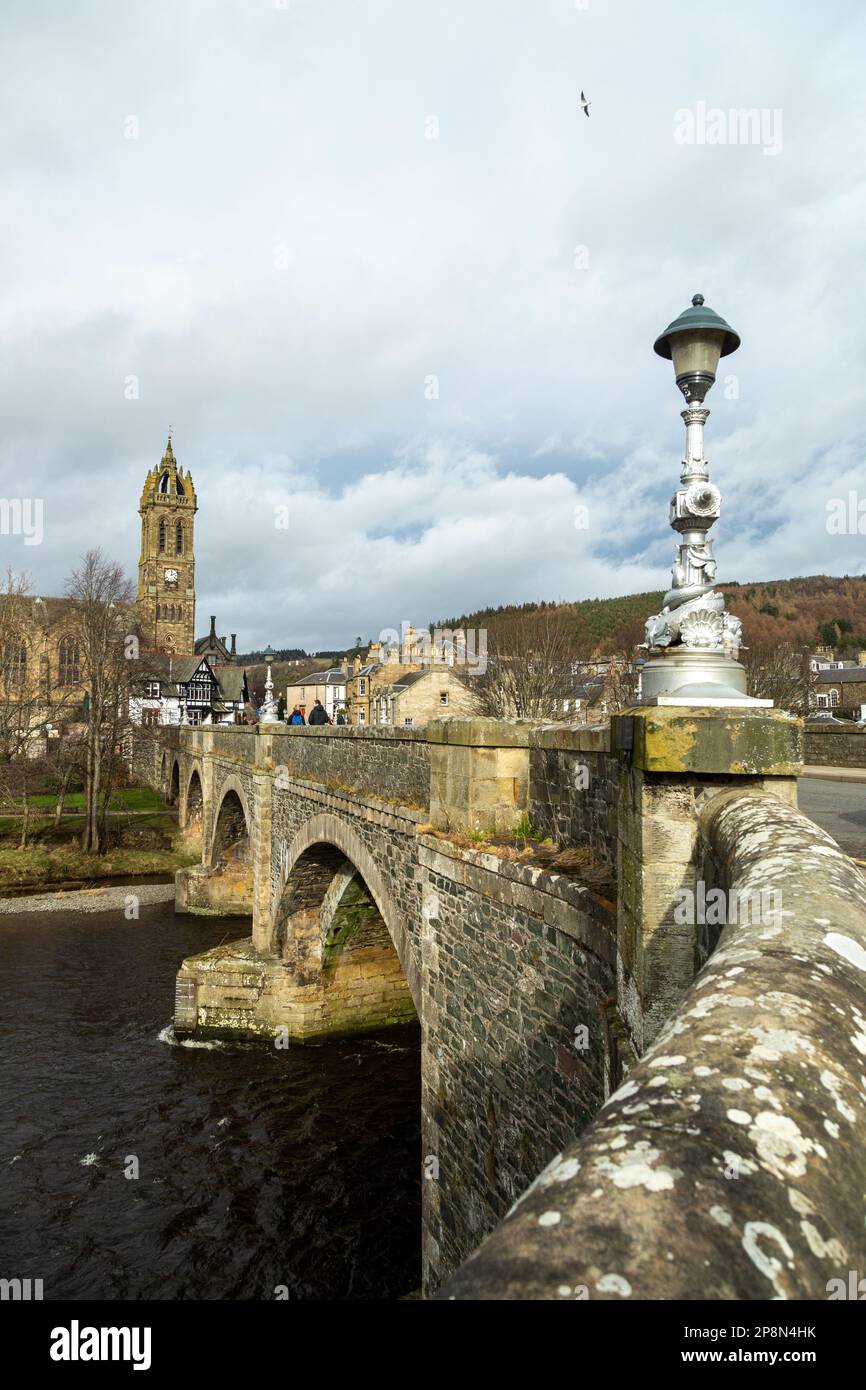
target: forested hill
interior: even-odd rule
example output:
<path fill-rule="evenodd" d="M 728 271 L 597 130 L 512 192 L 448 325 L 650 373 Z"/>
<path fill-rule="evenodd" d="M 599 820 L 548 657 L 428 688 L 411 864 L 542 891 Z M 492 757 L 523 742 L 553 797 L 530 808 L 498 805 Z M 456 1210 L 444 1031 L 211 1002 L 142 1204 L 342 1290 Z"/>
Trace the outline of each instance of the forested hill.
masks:
<path fill-rule="evenodd" d="M 866 650 L 866 576 L 845 577 L 815 576 L 744 584 L 720 584 L 715 586 L 727 596 L 728 608 L 742 620 L 745 644 L 756 647 L 785 644 L 800 648 L 824 644 L 843 650 Z M 542 614 L 573 616 L 579 643 L 591 651 L 608 652 L 632 646 L 643 639 L 643 623 L 648 615 L 659 611 L 663 590 L 620 597 L 582 600 L 568 603 L 538 602 L 504 606 L 438 621 L 439 627 L 495 627 L 499 620 L 535 622 Z"/>

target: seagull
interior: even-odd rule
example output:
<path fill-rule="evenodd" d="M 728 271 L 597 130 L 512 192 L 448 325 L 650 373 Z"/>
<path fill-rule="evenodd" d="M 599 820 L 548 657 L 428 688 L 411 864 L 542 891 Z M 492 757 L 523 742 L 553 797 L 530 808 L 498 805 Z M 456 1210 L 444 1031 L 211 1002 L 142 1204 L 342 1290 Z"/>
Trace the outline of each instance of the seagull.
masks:
<path fill-rule="evenodd" d="M 589 118 L 589 107 L 591 103 L 586 100 L 583 90 L 581 90 L 580 101 L 580 105 L 584 112 L 587 118 Z"/>

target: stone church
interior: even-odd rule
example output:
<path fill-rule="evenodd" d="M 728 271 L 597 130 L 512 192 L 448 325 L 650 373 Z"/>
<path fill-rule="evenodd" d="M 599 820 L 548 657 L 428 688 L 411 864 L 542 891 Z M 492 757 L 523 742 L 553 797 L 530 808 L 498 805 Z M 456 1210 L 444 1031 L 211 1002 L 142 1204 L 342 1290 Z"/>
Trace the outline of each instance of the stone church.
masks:
<path fill-rule="evenodd" d="M 170 435 L 161 462 L 148 472 L 140 498 L 141 538 L 135 618 L 141 647 L 142 678 L 131 708 L 133 720 L 151 724 L 178 723 L 242 722 L 249 697 L 245 670 L 237 663 L 235 634 L 230 645 L 216 635 L 215 618 L 210 619 L 210 635 L 195 640 L 195 572 L 194 529 L 197 500 L 191 474 L 178 467 Z M 84 702 L 88 683 L 82 646 L 76 627 L 75 603 L 68 598 L 14 596 L 4 599 L 1 675 L 6 699 L 20 699 L 24 691 L 38 693 L 39 705 L 65 711 L 65 718 Z"/>
<path fill-rule="evenodd" d="M 160 463 L 147 473 L 140 500 L 141 534 L 137 607 L 146 676 L 132 716 L 147 724 L 243 722 L 249 695 L 245 671 L 237 663 L 235 633 L 231 638 L 231 649 L 216 634 L 216 618 L 211 615 L 209 636 L 195 639 L 195 566 L 194 533 L 197 499 L 191 473 L 177 465 L 170 435 Z"/>

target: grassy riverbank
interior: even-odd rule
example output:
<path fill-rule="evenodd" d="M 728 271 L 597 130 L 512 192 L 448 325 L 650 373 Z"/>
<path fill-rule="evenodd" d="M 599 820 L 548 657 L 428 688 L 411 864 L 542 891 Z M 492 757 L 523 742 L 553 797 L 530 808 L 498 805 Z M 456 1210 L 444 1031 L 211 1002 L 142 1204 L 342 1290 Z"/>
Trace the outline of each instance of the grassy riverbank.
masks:
<path fill-rule="evenodd" d="M 157 794 L 148 789 L 133 788 L 116 791 L 112 797 L 113 812 L 109 817 L 110 845 L 103 855 L 86 854 L 80 847 L 82 814 L 80 794 L 67 797 L 59 825 L 54 825 L 52 796 L 31 797 L 30 842 L 25 849 L 18 848 L 21 824 L 20 809 L 7 805 L 0 814 L 0 897 L 26 889 L 38 892 L 46 888 L 95 883 L 108 879 L 125 879 L 174 873 L 178 869 L 199 861 L 199 853 L 182 844 L 174 816 Z"/>

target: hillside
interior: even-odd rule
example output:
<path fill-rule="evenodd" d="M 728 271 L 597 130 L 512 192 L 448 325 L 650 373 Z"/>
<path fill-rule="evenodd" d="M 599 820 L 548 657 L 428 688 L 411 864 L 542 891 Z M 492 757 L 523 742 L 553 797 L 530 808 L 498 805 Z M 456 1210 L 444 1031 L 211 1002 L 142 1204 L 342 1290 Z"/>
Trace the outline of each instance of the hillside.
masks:
<path fill-rule="evenodd" d="M 840 652 L 866 649 L 866 576 L 843 577 L 813 576 L 800 578 L 741 584 L 720 584 L 716 587 L 726 595 L 729 609 L 742 619 L 745 645 L 756 647 L 789 644 L 799 649 L 820 644 L 832 645 Z M 629 649 L 642 640 L 645 617 L 658 611 L 663 597 L 662 590 L 607 599 L 591 599 L 565 603 L 532 603 L 499 607 L 439 621 L 437 627 L 495 628 L 502 620 L 531 620 L 542 613 L 553 613 L 574 618 L 579 644 L 594 654 Z"/>

